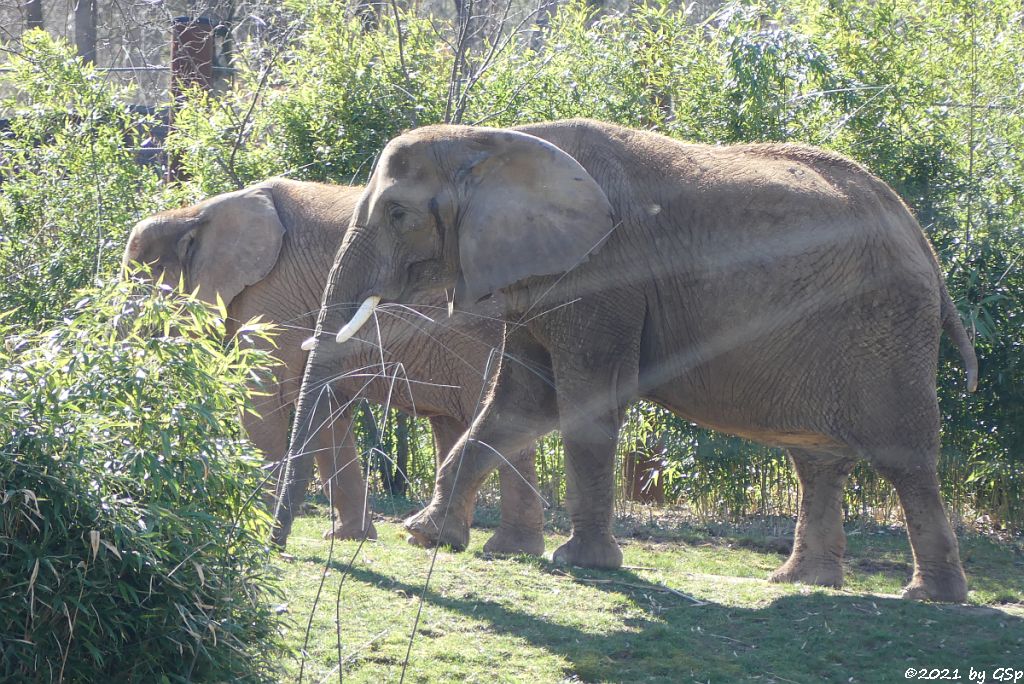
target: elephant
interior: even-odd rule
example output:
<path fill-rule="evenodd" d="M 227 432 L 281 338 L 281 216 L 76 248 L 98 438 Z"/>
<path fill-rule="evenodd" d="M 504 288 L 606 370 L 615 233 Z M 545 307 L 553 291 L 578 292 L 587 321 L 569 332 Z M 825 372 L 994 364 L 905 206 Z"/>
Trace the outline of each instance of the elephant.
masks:
<path fill-rule="evenodd" d="M 457 309 L 488 298 L 498 301 L 507 320 L 503 354 L 485 406 L 444 461 L 430 505 L 404 523 L 415 543 L 466 547 L 474 492 L 498 461 L 497 453 L 513 453 L 557 427 L 564 441 L 571 537 L 553 553 L 553 562 L 600 568 L 620 567 L 623 556 L 611 532 L 614 488 L 613 456 L 625 408 L 636 399 L 652 401 L 699 425 L 787 449 L 799 479 L 800 499 L 792 555 L 769 579 L 840 586 L 845 545 L 841 507 L 843 486 L 857 459 L 865 459 L 894 485 L 902 505 L 914 559 L 914 573 L 903 594 L 908 598 L 960 602 L 968 592 L 956 540 L 942 504 L 936 468 L 940 440 L 936 380 L 940 335 L 949 334 L 966 366 L 968 391 L 976 389 L 978 366 L 971 342 L 947 291 L 936 257 L 913 214 L 892 189 L 857 163 L 832 152 L 797 144 L 702 145 L 586 119 L 533 124 L 511 129 L 433 125 L 402 134 L 385 145 L 329 275 L 311 359 L 357 330 L 363 317 L 349 321 L 335 303 L 364 301 L 363 311 L 450 289 Z M 299 414 L 322 375 L 308 372 L 300 397 Z"/>
<path fill-rule="evenodd" d="M 242 420 L 251 441 L 270 459 L 280 459 L 287 451 L 290 413 L 304 373 L 308 352 L 299 348 L 313 326 L 333 256 L 343 238 L 362 188 L 274 178 L 240 190 L 221 194 L 194 205 L 157 214 L 138 223 L 130 234 L 122 263 L 149 263 L 154 278 L 162 274 L 168 284 L 180 282 L 206 302 L 215 304 L 218 294 L 226 306 L 229 335 L 255 316 L 281 327 L 271 352 L 275 358 L 273 387 Z M 351 400 L 362 397 L 430 420 L 439 455 L 447 453 L 465 430 L 480 398 L 485 364 L 492 349 L 501 344 L 503 323 L 486 312 L 433 319 L 396 308 L 379 317 L 377 329 L 333 358 L 324 387 L 331 387 L 321 404 L 331 404 L 331 415 L 318 430 L 300 431 L 286 480 L 290 485 L 279 493 L 273 540 L 283 548 L 290 531 L 296 505 L 301 501 L 312 472 L 311 453 L 315 457 L 322 481 L 337 513 L 337 522 L 324 538 L 376 538 L 366 499 L 366 489 L 351 428 Z M 537 494 L 533 445 L 524 448 L 500 474 L 502 515 L 499 527 L 486 547 L 491 552 L 543 553 L 543 511 Z M 417 307 L 445 311 L 444 297 L 418 299 Z"/>

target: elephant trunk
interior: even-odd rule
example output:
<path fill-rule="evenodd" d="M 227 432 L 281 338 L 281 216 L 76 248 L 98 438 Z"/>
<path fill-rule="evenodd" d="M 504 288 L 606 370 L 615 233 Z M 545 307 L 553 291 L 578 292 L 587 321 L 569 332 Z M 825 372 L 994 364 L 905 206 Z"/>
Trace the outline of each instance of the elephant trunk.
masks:
<path fill-rule="evenodd" d="M 284 463 L 275 511 L 275 525 L 272 535 L 272 541 L 284 549 L 295 517 L 298 513 L 312 477 L 314 455 L 311 445 L 317 431 L 327 428 L 332 418 L 331 411 L 333 407 L 327 399 L 329 384 L 333 377 L 330 367 L 321 359 L 312 358 L 317 355 L 322 357 L 328 355 L 314 350 L 306 366 L 303 385 L 304 389 L 299 398 L 288 453 Z M 305 392 L 307 386 L 317 389 Z"/>
<path fill-rule="evenodd" d="M 318 432 L 330 429 L 340 407 L 331 398 L 331 385 L 343 371 L 348 345 L 336 343 L 337 331 L 344 332 L 349 337 L 370 318 L 380 297 L 376 295 L 382 275 L 389 274 L 389 269 L 381 266 L 380 252 L 359 244 L 353 237 L 358 231 L 350 229 L 343 242 L 329 277 L 318 318 L 315 335 L 302 344 L 309 353 L 295 415 L 288 455 L 286 459 L 275 514 L 276 524 L 271 540 L 279 546 L 284 546 L 312 475 L 313 445 Z M 349 315 L 358 297 L 363 301 L 353 318 Z M 353 262 L 354 267 L 342 266 Z"/>

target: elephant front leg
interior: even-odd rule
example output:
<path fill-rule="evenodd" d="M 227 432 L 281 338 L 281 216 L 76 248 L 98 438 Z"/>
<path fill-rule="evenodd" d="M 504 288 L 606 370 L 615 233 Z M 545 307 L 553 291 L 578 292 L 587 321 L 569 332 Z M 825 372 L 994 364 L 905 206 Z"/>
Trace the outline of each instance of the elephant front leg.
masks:
<path fill-rule="evenodd" d="M 286 464 L 283 458 L 287 451 L 288 429 L 288 410 L 290 406 L 279 401 L 279 393 L 275 392 L 263 400 L 266 404 L 261 403 L 256 406 L 260 414 L 248 411 L 242 413 L 242 423 L 251 442 L 263 453 L 266 466 L 271 469 L 262 493 L 262 501 L 265 508 L 275 514 L 275 522 L 271 537 L 275 543 L 283 547 L 291 528 L 293 515 L 289 507 L 282 508 L 278 506 L 278 502 L 284 495 L 284 487 Z M 312 464 L 296 464 L 298 468 L 292 468 L 291 474 L 307 483 L 312 473 Z"/>
<path fill-rule="evenodd" d="M 637 396 L 639 381 L 640 336 L 646 311 L 635 291 L 605 291 L 569 307 L 563 307 L 540 319 L 537 324 L 546 326 L 542 334 L 554 344 L 551 354 L 557 392 L 561 432 L 566 454 L 566 502 L 572 522 L 572 536 L 552 554 L 554 562 L 594 568 L 619 568 L 622 563 L 622 553 L 611 532 L 615 486 L 615 452 L 625 406 Z"/>
<path fill-rule="evenodd" d="M 410 543 L 425 546 L 445 545 L 458 550 L 466 549 L 477 491 L 488 475 L 507 458 L 523 470 L 519 455 L 531 451 L 537 439 L 553 429 L 557 422 L 557 410 L 546 353 L 522 329 L 509 335 L 505 343 L 505 351 L 489 397 L 467 433 L 459 439 L 440 467 L 432 500 L 424 510 L 405 521 Z"/>
<path fill-rule="evenodd" d="M 497 465 L 499 458 L 488 448 L 482 448 L 478 435 L 488 435 L 485 425 L 484 429 L 464 435 L 444 461 L 436 479 L 434 494 L 426 508 L 405 520 L 403 525 L 408 533 L 407 541 L 411 544 L 426 547 L 442 546 L 460 552 L 468 546 L 469 534 L 477 492 L 484 481 Z M 497 448 L 502 448 L 499 441 Z"/>
<path fill-rule="evenodd" d="M 247 411 L 242 415 L 242 422 L 249 439 L 264 456 L 264 468 L 269 470 L 270 474 L 262 493 L 262 500 L 266 510 L 273 511 L 279 494 L 284 466 L 282 459 L 287 450 L 287 415 L 280 407 L 276 406 L 270 409 L 260 407 L 265 416 L 261 416 Z"/>
<path fill-rule="evenodd" d="M 553 553 L 553 562 L 595 568 L 619 568 L 622 563 L 622 552 L 611 533 L 615 480 L 615 451 L 626 404 L 635 394 L 637 371 L 637 348 L 626 338 L 553 358 L 556 380 L 561 432 L 566 456 L 566 502 L 572 523 L 571 538 Z M 602 339 L 595 334 L 593 340 Z"/>
<path fill-rule="evenodd" d="M 450 455 L 456 454 L 459 459 L 465 459 L 465 451 L 462 447 L 464 435 L 470 428 L 453 417 L 439 416 L 430 419 L 434 440 L 436 464 L 434 497 L 427 507 L 404 521 L 409 543 L 428 548 L 439 545 L 461 550 L 468 544 L 469 522 L 463 521 L 466 506 L 472 507 L 475 496 L 468 503 L 460 502 L 453 514 L 451 502 L 458 498 L 453 487 L 464 474 L 472 477 L 477 467 L 484 468 L 486 464 L 477 461 L 469 449 L 471 462 L 465 471 L 458 471 L 458 478 L 450 472 L 445 473 L 444 466 Z M 470 521 L 473 513 L 469 510 Z"/>
<path fill-rule="evenodd" d="M 500 526 L 484 546 L 484 551 L 489 553 L 543 555 L 544 549 L 543 526 L 544 522 L 543 509 L 539 493 L 535 462 L 535 450 L 529 449 L 507 457 L 509 462 L 499 464 L 500 490 Z M 468 428 L 459 421 L 450 417 L 430 418 L 438 457 L 437 472 L 441 470 L 446 456 L 452 451 Z"/>
<path fill-rule="evenodd" d="M 353 435 L 351 418 L 346 410 L 329 428 L 318 433 L 316 449 L 316 461 L 325 492 L 337 516 L 336 522 L 323 535 L 323 539 L 377 539 L 377 533 L 372 521 L 367 489 L 363 475 L 357 446 Z"/>
<path fill-rule="evenodd" d="M 844 485 L 856 462 L 854 459 L 825 453 L 791 449 L 790 455 L 800 483 L 800 502 L 792 552 L 788 560 L 769 577 L 771 582 L 799 582 L 840 588 L 843 582 L 842 561 L 846 545 L 845 534 L 842 525 L 842 506 Z"/>
<path fill-rule="evenodd" d="M 607 405 L 606 400 L 613 392 L 608 388 L 594 392 L 567 392 L 559 383 L 559 403 L 563 416 L 561 426 L 566 458 L 566 502 L 572 522 L 572 533 L 569 540 L 553 553 L 553 562 L 591 568 L 619 568 L 622 564 L 622 552 L 612 535 L 611 529 L 613 512 L 615 451 L 622 414 L 616 406 Z"/>

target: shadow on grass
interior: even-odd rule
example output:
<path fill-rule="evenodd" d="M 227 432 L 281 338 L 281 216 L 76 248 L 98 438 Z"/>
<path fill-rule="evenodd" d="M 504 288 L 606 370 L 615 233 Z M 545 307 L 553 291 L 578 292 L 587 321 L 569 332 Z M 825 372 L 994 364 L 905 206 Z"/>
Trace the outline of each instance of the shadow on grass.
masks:
<path fill-rule="evenodd" d="M 624 618 L 618 631 L 598 633 L 533 614 L 528 610 L 476 596 L 451 597 L 429 589 L 423 599 L 430 605 L 486 622 L 491 632 L 510 635 L 564 658 L 572 664 L 567 676 L 587 681 L 722 681 L 751 680 L 787 682 L 832 681 L 904 681 L 906 667 L 993 668 L 1004 665 L 1024 651 L 1024 620 L 991 608 L 923 604 L 871 595 L 846 596 L 815 592 L 778 597 L 763 607 L 738 607 L 710 602 L 701 605 L 662 591 L 630 571 L 601 572 L 562 568 L 542 559 L 519 557 L 513 561 L 533 565 L 546 574 L 625 597 L 643 617 Z M 349 570 L 351 580 L 419 597 L 422 587 L 371 569 L 355 567 Z M 331 567 L 344 573 L 347 565 L 332 561 Z"/>
<path fill-rule="evenodd" d="M 671 526 L 652 524 L 631 525 L 628 521 L 618 521 L 618 538 L 629 543 L 674 543 L 695 547 L 716 546 L 748 549 L 759 553 L 775 555 L 781 565 L 792 549 L 792 524 L 787 528 L 785 519 L 764 520 L 756 519 L 743 524 L 711 523 L 683 523 Z M 1024 601 L 1024 545 L 1019 538 L 997 540 L 983 534 L 960 530 L 958 536 L 961 559 L 968 578 L 969 587 L 982 603 L 1018 603 Z M 871 523 L 847 523 L 845 527 L 847 535 L 847 546 L 844 562 L 848 582 L 853 576 L 885 578 L 899 585 L 907 584 L 913 572 L 913 558 L 906 532 L 902 527 L 879 525 Z"/>
<path fill-rule="evenodd" d="M 780 565 L 790 553 L 792 546 L 793 519 L 786 517 L 753 518 L 739 523 L 689 521 L 670 517 L 661 520 L 652 509 L 642 514 L 617 517 L 615 523 L 615 537 L 626 543 L 671 543 L 697 547 L 710 546 L 737 547 L 776 556 Z M 1018 603 L 1024 600 L 1024 544 L 1019 540 L 996 540 L 981 534 L 961 531 L 958 535 L 962 559 L 971 590 L 977 592 L 982 603 Z M 880 525 L 870 522 L 855 522 L 845 524 L 848 544 L 844 563 L 849 580 L 854 575 L 884 579 L 901 586 L 909 581 L 913 568 L 913 558 L 905 530 L 898 526 Z M 383 496 L 374 499 L 375 510 L 398 522 L 421 508 L 423 503 L 408 498 Z M 480 504 L 475 511 L 473 529 L 490 530 L 498 526 L 499 508 Z M 567 514 L 560 510 L 551 512 L 545 531 L 567 534 L 570 530 Z"/>

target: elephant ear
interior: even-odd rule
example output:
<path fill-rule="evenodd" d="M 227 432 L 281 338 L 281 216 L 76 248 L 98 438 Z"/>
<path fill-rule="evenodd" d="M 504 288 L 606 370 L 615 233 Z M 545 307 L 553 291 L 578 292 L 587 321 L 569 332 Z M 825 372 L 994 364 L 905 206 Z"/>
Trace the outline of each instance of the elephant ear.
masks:
<path fill-rule="evenodd" d="M 476 129 L 468 145 L 466 160 L 455 176 L 460 188 L 458 231 L 460 274 L 455 294 L 456 303 L 467 306 L 499 290 L 530 277 L 566 273 L 585 261 L 610 233 L 613 226 L 612 206 L 601 187 L 575 159 L 551 143 L 525 133 L 488 129 Z"/>
<path fill-rule="evenodd" d="M 199 297 L 206 302 L 215 303 L 218 292 L 226 306 L 246 287 L 257 283 L 267 276 L 277 263 L 286 229 L 279 218 L 270 187 L 258 186 L 225 194 L 211 200 L 200 215 L 197 228 L 183 236 L 178 246 L 181 262 L 185 265 L 186 283 L 190 289 L 199 286 Z"/>

